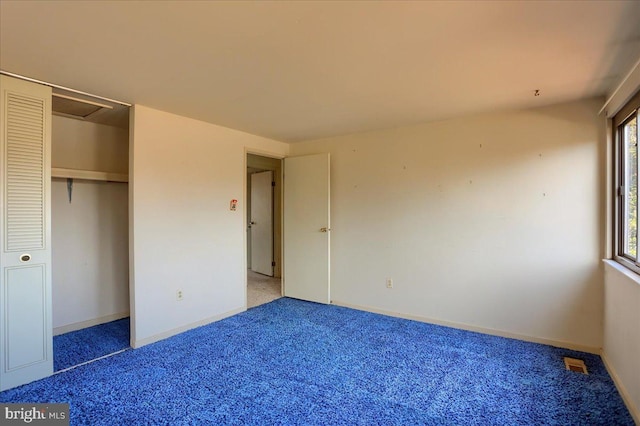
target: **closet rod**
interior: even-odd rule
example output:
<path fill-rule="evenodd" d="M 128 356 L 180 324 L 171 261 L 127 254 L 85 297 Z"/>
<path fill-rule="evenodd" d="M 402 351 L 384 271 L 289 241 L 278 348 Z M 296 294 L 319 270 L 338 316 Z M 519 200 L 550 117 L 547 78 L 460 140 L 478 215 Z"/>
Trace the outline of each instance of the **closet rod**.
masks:
<path fill-rule="evenodd" d="M 6 71 L 0 69 L 0 74 L 3 74 L 12 77 L 40 84 L 67 91 L 75 93 L 82 95 L 93 97 L 93 98 L 118 104 L 129 107 L 131 107 L 131 104 L 100 96 L 70 88 L 39 80 Z"/>

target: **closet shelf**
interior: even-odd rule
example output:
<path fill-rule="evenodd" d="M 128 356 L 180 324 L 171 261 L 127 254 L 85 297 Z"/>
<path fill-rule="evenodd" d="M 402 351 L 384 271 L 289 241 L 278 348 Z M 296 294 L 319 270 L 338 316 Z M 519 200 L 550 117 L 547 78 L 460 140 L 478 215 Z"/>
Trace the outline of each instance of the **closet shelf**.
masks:
<path fill-rule="evenodd" d="M 119 182 L 128 182 L 128 175 L 117 173 L 84 170 L 60 168 L 51 168 L 51 174 L 52 178 L 67 178 L 102 181 Z"/>

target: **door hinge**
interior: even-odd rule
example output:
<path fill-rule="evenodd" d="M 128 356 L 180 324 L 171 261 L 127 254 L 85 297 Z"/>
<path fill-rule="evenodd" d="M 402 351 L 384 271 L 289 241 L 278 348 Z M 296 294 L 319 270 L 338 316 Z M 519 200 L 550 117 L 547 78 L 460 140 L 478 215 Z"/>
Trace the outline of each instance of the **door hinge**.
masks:
<path fill-rule="evenodd" d="M 274 261 L 272 261 L 271 264 L 271 266 L 276 266 L 276 262 Z"/>
<path fill-rule="evenodd" d="M 275 181 L 272 181 L 272 187 L 275 187 L 276 185 Z"/>

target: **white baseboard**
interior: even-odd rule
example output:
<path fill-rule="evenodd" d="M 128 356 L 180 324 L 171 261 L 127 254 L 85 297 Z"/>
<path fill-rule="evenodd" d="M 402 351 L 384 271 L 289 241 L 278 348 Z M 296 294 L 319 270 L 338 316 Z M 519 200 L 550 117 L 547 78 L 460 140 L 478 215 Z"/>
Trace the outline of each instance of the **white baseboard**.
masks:
<path fill-rule="evenodd" d="M 640 425 L 640 408 L 635 405 L 622 381 L 620 379 L 616 371 L 603 350 L 601 354 L 601 357 L 605 366 L 625 404 L 629 411 L 636 424 L 636 425 Z"/>
<path fill-rule="evenodd" d="M 53 334 L 54 336 L 90 327 L 124 318 L 129 316 L 129 311 L 113 314 L 112 314 L 84 321 L 53 328 Z"/>
<path fill-rule="evenodd" d="M 601 348 L 586 346 L 567 342 L 529 336 L 495 329 L 448 321 L 408 314 L 399 313 L 366 306 L 356 305 L 344 302 L 334 300 L 330 302 L 335 305 L 395 317 L 449 327 L 491 335 L 515 339 L 535 343 L 595 354 L 600 356 L 601 352 Z"/>
<path fill-rule="evenodd" d="M 215 322 L 237 314 L 246 311 L 246 304 L 245 306 L 211 317 L 192 323 L 161 333 L 145 338 L 131 341 L 131 346 L 135 349 L 167 338 L 184 332 L 189 330 L 195 328 Z"/>

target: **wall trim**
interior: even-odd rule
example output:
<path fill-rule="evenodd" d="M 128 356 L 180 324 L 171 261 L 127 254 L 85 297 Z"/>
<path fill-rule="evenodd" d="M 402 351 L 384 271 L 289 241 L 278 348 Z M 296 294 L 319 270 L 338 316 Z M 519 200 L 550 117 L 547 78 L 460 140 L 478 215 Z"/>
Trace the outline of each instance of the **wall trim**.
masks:
<path fill-rule="evenodd" d="M 500 330 L 461 323 L 442 320 L 415 315 L 394 312 L 368 306 L 356 305 L 345 302 L 333 300 L 331 303 L 335 305 L 384 315 L 432 324 L 485 334 L 536 343 L 599 355 L 601 354 L 601 348 L 594 347 L 576 344 L 569 342 L 536 337 L 508 332 Z"/>
<path fill-rule="evenodd" d="M 635 406 L 632 399 L 623 383 L 620 379 L 616 371 L 607 356 L 604 350 L 602 350 L 601 357 L 606 369 L 613 381 L 626 406 L 635 422 L 638 425 L 640 425 L 640 407 Z"/>
<path fill-rule="evenodd" d="M 247 310 L 246 305 L 245 306 L 210 317 L 182 326 L 142 339 L 136 340 L 135 341 L 132 335 L 131 342 L 131 347 L 136 349 L 149 344 L 157 342 L 192 329 L 218 321 L 245 311 Z"/>
<path fill-rule="evenodd" d="M 88 320 L 53 328 L 53 334 L 54 336 L 90 327 L 121 319 L 129 316 L 129 311 L 122 312 L 104 316 Z"/>

